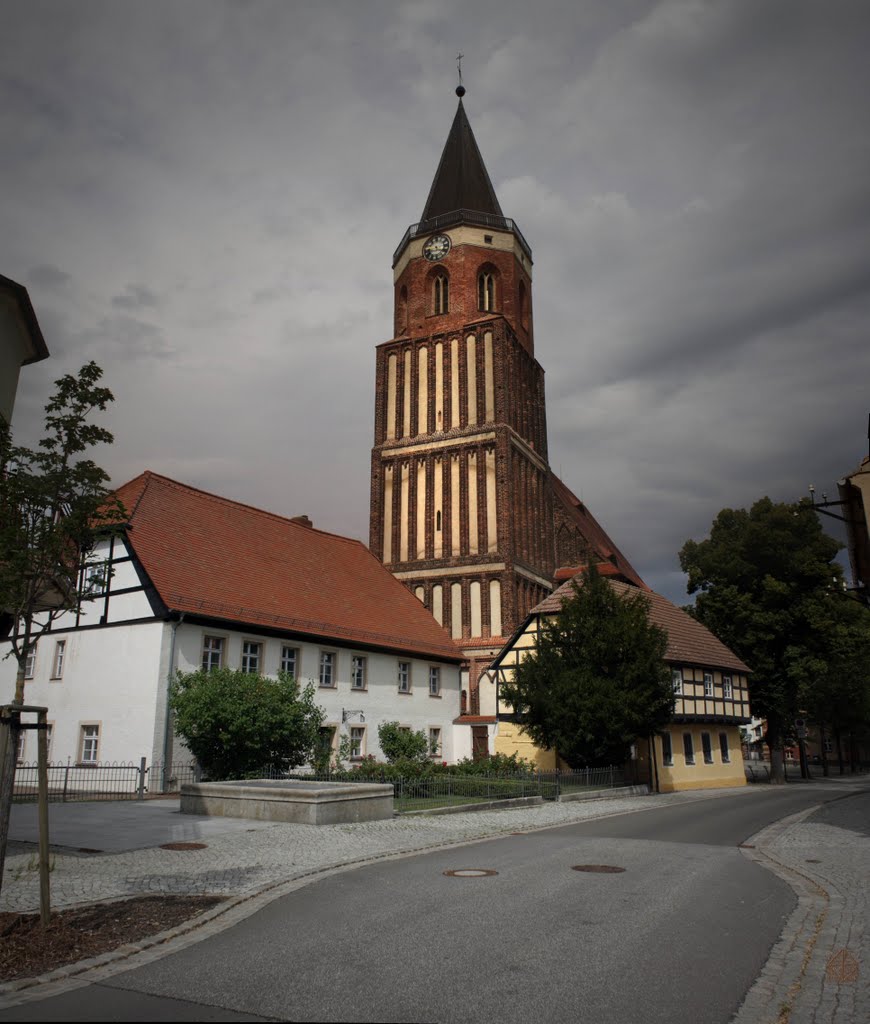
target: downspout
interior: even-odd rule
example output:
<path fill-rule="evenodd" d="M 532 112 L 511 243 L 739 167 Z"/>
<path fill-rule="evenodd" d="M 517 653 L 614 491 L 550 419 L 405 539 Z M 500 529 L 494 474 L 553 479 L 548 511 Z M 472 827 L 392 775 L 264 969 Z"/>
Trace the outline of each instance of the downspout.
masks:
<path fill-rule="evenodd" d="M 171 711 L 170 707 L 171 689 L 175 676 L 176 646 L 176 636 L 178 628 L 184 620 L 185 612 L 181 612 L 177 621 L 172 624 L 172 630 L 170 646 L 166 696 L 164 731 L 163 754 L 162 786 L 163 792 L 167 792 L 170 775 L 172 739 L 171 730 Z"/>

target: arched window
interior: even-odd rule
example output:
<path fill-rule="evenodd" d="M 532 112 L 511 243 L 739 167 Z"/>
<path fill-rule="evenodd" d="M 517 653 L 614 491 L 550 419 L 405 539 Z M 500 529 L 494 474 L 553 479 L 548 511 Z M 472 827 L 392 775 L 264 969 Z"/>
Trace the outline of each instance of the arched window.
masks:
<path fill-rule="evenodd" d="M 449 280 L 446 274 L 440 273 L 434 277 L 433 286 L 433 310 L 435 314 L 443 314 L 449 312 Z"/>
<path fill-rule="evenodd" d="M 491 311 L 495 310 L 495 296 L 496 292 L 495 275 L 490 271 L 482 271 L 478 277 L 478 307 L 480 311 Z"/>
<path fill-rule="evenodd" d="M 524 283 L 521 279 L 518 289 L 519 322 L 524 328 L 528 329 L 528 314 L 526 288 Z"/>

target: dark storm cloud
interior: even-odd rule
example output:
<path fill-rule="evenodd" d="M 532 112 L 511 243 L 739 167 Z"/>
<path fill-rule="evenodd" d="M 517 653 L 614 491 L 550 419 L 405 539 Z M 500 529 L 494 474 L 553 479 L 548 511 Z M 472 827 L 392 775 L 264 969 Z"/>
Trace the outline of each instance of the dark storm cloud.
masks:
<path fill-rule="evenodd" d="M 419 218 L 454 111 L 455 54 L 465 52 L 466 109 L 506 216 L 515 217 L 534 248 L 536 353 L 546 371 L 551 461 L 649 581 L 679 603 L 683 584 L 675 554 L 689 536 L 702 536 L 721 506 L 746 506 L 763 494 L 792 499 L 812 480 L 820 491 L 856 464 L 864 449 L 870 352 L 866 339 L 870 253 L 870 131 L 865 109 L 870 79 L 870 13 L 865 3 L 788 0 L 614 0 L 568 5 L 561 0 L 482 2 L 208 2 L 125 4 L 88 0 L 67 4 L 3 3 L 5 32 L 0 36 L 0 129 L 7 144 L 0 173 L 0 272 L 26 281 L 53 357 L 23 372 L 15 419 L 31 426 L 55 376 L 95 357 L 117 397 L 110 421 L 118 441 L 103 460 L 118 481 L 150 468 L 275 511 L 306 512 L 327 529 L 366 538 L 375 346 L 392 335 L 391 253 L 409 223 Z"/>

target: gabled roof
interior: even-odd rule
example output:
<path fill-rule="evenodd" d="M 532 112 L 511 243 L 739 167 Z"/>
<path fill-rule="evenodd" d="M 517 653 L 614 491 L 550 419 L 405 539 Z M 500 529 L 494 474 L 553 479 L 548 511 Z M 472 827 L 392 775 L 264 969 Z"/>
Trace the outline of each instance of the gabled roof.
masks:
<path fill-rule="evenodd" d="M 591 551 L 605 561 L 609 560 L 627 580 L 644 589 L 648 589 L 643 580 L 588 509 L 552 471 L 550 475 L 555 499 L 560 503 L 568 518 L 578 529 L 589 545 Z"/>
<path fill-rule="evenodd" d="M 461 97 L 420 222 L 459 210 L 466 210 L 503 217 L 501 209 L 466 115 Z"/>
<path fill-rule="evenodd" d="M 706 627 L 662 596 L 646 588 L 643 593 L 650 603 L 649 617 L 651 622 L 665 630 L 668 636 L 666 658 L 668 662 L 725 669 L 742 672 L 752 671 L 730 649 L 713 635 Z M 569 580 L 531 610 L 522 628 L 535 616 L 556 614 L 561 611 L 563 601 L 573 596 L 573 580 Z M 620 595 L 637 593 L 639 588 L 613 579 L 607 579 L 608 584 Z M 578 585 L 582 585 L 582 578 L 578 578 Z"/>
<path fill-rule="evenodd" d="M 165 605 L 171 610 L 248 625 L 306 634 L 336 643 L 356 644 L 456 662 L 463 660 L 462 653 L 415 596 L 393 577 L 361 542 L 325 532 L 273 514 L 205 492 L 148 471 L 118 489 L 116 493 L 129 512 L 127 539 Z"/>

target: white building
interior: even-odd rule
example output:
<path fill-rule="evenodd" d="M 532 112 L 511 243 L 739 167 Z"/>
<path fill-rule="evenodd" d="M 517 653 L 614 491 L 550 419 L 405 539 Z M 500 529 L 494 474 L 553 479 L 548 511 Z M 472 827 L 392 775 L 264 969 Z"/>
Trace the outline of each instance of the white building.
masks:
<path fill-rule="evenodd" d="M 353 757 L 381 756 L 376 727 L 385 720 L 425 732 L 442 760 L 451 761 L 470 752 L 454 749 L 453 720 L 460 715 L 460 651 L 421 603 L 359 542 L 314 529 L 306 517 L 287 519 L 146 472 L 117 491 L 130 517 L 122 536 L 102 542 L 86 572 L 93 595 L 79 615 L 63 615 L 41 639 L 27 670 L 25 703 L 48 706 L 51 726 L 49 759 L 74 763 L 189 760 L 189 754 L 172 735 L 167 716 L 168 685 L 177 672 L 220 666 L 272 674 L 284 667 L 302 682 L 313 681 L 336 749 L 341 736 L 348 736 Z M 14 695 L 15 661 L 0 660 L 0 702 Z M 35 733 L 25 736 L 23 760 L 36 760 Z M 0 657 L 9 649 L 0 643 Z"/>

